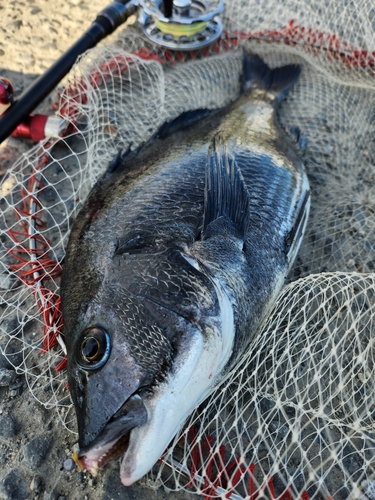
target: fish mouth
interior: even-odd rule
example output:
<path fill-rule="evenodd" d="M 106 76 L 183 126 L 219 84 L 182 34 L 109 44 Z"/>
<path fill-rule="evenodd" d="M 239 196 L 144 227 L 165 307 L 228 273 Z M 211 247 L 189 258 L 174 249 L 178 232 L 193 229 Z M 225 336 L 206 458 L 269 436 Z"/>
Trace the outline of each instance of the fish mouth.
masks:
<path fill-rule="evenodd" d="M 123 453 L 127 451 L 129 444 L 131 431 L 136 427 L 144 425 L 147 421 L 147 410 L 140 396 L 133 394 L 123 405 L 109 421 L 104 428 L 92 442 L 87 446 L 81 449 L 77 457 L 73 457 L 79 467 L 85 469 L 93 475 L 96 476 L 99 469 L 104 467 L 107 463 L 116 458 Z"/>

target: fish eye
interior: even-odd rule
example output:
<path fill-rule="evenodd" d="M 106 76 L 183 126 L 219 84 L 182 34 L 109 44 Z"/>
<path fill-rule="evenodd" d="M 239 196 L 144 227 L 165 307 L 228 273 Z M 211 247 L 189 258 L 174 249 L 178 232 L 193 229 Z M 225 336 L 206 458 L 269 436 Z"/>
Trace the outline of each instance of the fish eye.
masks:
<path fill-rule="evenodd" d="M 83 331 L 79 345 L 78 343 L 77 361 L 81 367 L 87 370 L 96 370 L 102 367 L 107 361 L 109 357 L 111 348 L 109 335 L 105 331 L 98 327 L 92 327 Z"/>

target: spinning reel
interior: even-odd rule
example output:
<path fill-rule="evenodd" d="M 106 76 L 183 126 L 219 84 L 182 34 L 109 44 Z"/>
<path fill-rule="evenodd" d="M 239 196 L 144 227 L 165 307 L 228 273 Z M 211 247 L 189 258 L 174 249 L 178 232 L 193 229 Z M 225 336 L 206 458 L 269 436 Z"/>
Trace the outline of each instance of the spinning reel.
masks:
<path fill-rule="evenodd" d="M 213 43 L 218 39 L 222 31 L 222 23 L 218 16 L 222 12 L 224 0 L 140 0 L 141 11 L 140 16 L 140 21 L 147 36 L 153 43 L 175 50 L 197 50 Z"/>

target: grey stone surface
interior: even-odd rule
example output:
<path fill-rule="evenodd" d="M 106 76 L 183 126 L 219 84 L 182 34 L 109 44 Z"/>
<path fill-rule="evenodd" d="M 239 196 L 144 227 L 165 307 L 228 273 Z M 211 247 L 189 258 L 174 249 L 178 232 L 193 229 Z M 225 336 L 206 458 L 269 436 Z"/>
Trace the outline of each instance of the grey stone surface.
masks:
<path fill-rule="evenodd" d="M 24 453 L 24 461 L 26 466 L 32 470 L 37 469 L 41 465 L 45 458 L 52 444 L 52 438 L 45 436 L 37 436 L 25 446 Z"/>
<path fill-rule="evenodd" d="M 31 491 L 40 492 L 42 489 L 42 481 L 41 477 L 37 476 L 35 476 L 31 482 L 30 485 L 30 489 Z"/>
<path fill-rule="evenodd" d="M 16 435 L 17 431 L 17 426 L 14 420 L 10 415 L 6 414 L 2 415 L 0 415 L 0 437 L 4 439 L 8 439 L 12 438 Z"/>
<path fill-rule="evenodd" d="M 69 458 L 65 460 L 63 465 L 65 470 L 70 471 L 74 470 L 76 467 L 74 460 L 70 458 Z"/>
<path fill-rule="evenodd" d="M 0 483 L 0 493 L 4 500 L 26 500 L 29 498 L 30 492 L 25 478 L 21 472 L 17 469 L 13 469 Z"/>
<path fill-rule="evenodd" d="M 14 382 L 16 378 L 16 374 L 14 370 L 12 370 L 5 368 L 0 368 L 0 387 L 6 387 L 10 385 Z"/>
<path fill-rule="evenodd" d="M 3 289 L 7 289 L 11 288 L 12 282 L 11 276 L 8 274 L 4 273 L 0 273 L 0 288 Z"/>
<path fill-rule="evenodd" d="M 16 367 L 21 365 L 23 361 L 22 353 L 13 348 L 10 345 L 0 344 L 0 368 L 5 368 L 12 369 L 14 365 Z M 5 353 L 6 357 L 2 354 Z"/>
<path fill-rule="evenodd" d="M 94 498 L 101 498 L 101 500 L 170 500 L 192 500 L 198 497 L 187 491 L 172 492 L 166 493 L 162 488 L 156 491 L 154 491 L 141 485 L 136 483 L 128 487 L 123 486 L 120 479 L 120 472 L 119 468 L 113 468 L 104 472 L 102 497 L 91 497 Z"/>
<path fill-rule="evenodd" d="M 141 487 L 137 484 L 128 487 L 124 487 L 121 483 L 119 473 L 119 469 L 116 468 L 109 471 L 105 478 L 103 486 L 102 500 L 143 500 L 147 498 L 147 500 L 157 500 L 158 498 L 157 493 Z"/>
<path fill-rule="evenodd" d="M 2 349 L 6 348 L 5 347 L 1 342 L 0 344 L 0 369 L 7 368 L 7 369 L 11 368 L 11 366 L 8 360 L 4 355 Z"/>

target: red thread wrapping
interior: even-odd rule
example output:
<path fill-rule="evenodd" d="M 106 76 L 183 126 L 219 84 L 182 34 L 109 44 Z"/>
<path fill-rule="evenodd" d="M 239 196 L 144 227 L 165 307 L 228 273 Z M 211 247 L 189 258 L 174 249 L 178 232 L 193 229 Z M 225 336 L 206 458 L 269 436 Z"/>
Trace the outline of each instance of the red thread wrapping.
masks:
<path fill-rule="evenodd" d="M 199 442 L 196 436 L 194 426 L 188 428 L 187 435 L 189 439 L 189 444 L 191 460 L 189 479 L 187 486 L 190 488 L 196 487 L 202 490 L 201 499 L 206 500 L 220 496 L 219 489 L 223 489 L 227 491 L 225 498 L 230 498 L 241 480 L 245 487 L 247 483 L 248 500 L 256 500 L 262 491 L 255 492 L 255 479 L 254 474 L 256 467 L 255 463 L 245 464 L 243 457 L 235 457 L 229 464 L 225 464 L 225 445 L 221 445 L 218 449 L 215 450 L 212 436 L 206 434 Z M 274 485 L 275 476 L 270 476 L 265 478 L 262 494 L 267 493 L 269 500 L 294 500 L 290 486 L 286 487 L 284 491 L 277 496 Z M 306 490 L 301 493 L 300 500 L 309 500 L 309 495 Z M 205 456 L 209 460 L 203 471 L 199 471 Z M 197 475 L 203 478 L 203 487 L 201 481 L 197 479 Z M 332 496 L 328 496 L 326 500 L 334 500 Z M 180 442 L 185 438 L 181 435 Z M 164 454 L 159 463 L 164 459 Z"/>
<path fill-rule="evenodd" d="M 65 356 L 61 362 L 55 368 L 57 372 L 64 370 L 67 368 L 67 356 Z M 67 385 L 66 383 L 66 388 L 69 389 L 68 383 Z"/>
<path fill-rule="evenodd" d="M 57 293 L 42 287 L 39 288 L 40 296 L 35 289 L 34 293 L 39 310 L 43 317 L 44 322 L 43 329 L 43 347 L 42 352 L 43 354 L 58 344 L 57 338 L 61 334 L 61 330 L 63 325 L 61 309 L 61 298 Z M 56 366 L 56 370 L 59 371 L 59 370 Z"/>
<path fill-rule="evenodd" d="M 225 498 L 230 498 L 240 480 L 247 474 L 249 475 L 249 491 L 254 492 L 254 474 L 255 464 L 250 464 L 249 466 L 245 466 L 241 457 L 236 458 L 226 465 L 225 462 L 225 446 L 222 444 L 216 452 L 213 447 L 213 438 L 209 434 L 205 435 L 203 441 L 198 443 L 195 433 L 194 425 L 188 431 L 188 435 L 191 441 L 190 445 L 191 451 L 191 461 L 189 482 L 188 487 L 193 488 L 195 484 L 196 476 L 204 456 L 209 457 L 208 463 L 203 476 L 204 481 L 202 489 L 202 499 L 207 500 L 218 495 L 218 488 L 226 489 L 227 491 Z"/>
<path fill-rule="evenodd" d="M 48 154 L 44 154 L 27 182 L 27 188 L 21 190 L 22 200 L 22 208 L 14 208 L 20 229 L 9 229 L 8 234 L 15 244 L 14 248 L 8 249 L 8 253 L 18 262 L 9 266 L 26 286 L 32 288 L 38 308 L 43 318 L 43 346 L 41 352 L 44 353 L 58 344 L 57 338 L 60 334 L 62 326 L 61 307 L 61 300 L 58 294 L 45 287 L 43 283 L 60 276 L 61 272 L 61 267 L 57 261 L 48 257 L 51 246 L 50 241 L 38 232 L 46 228 L 46 224 L 41 217 L 43 207 L 37 197 L 38 193 L 44 186 L 38 175 L 42 167 L 48 163 L 50 158 Z M 35 233 L 31 232 L 31 224 L 34 228 Z"/>
<path fill-rule="evenodd" d="M 304 52 L 311 54 L 315 57 L 322 55 L 326 60 L 333 61 L 338 61 L 348 68 L 360 68 L 369 69 L 375 74 L 375 51 L 370 52 L 363 49 L 359 49 L 353 45 L 339 39 L 336 35 L 309 28 L 296 24 L 295 20 L 291 20 L 286 27 L 280 30 L 265 30 L 250 32 L 237 32 L 230 34 L 226 32 L 223 37 L 227 39 L 229 44 L 233 45 L 235 38 L 246 41 L 252 41 L 281 44 L 292 46 L 297 46 Z"/>

